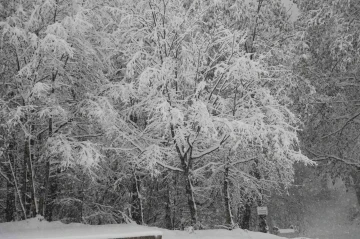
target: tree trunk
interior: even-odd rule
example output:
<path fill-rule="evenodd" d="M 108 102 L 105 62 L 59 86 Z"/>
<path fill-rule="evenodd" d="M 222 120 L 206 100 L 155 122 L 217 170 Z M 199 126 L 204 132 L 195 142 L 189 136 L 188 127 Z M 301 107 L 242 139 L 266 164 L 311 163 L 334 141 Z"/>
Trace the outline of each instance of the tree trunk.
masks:
<path fill-rule="evenodd" d="M 181 158 L 181 162 L 184 173 L 185 181 L 185 191 L 187 199 L 190 215 L 190 225 L 192 226 L 196 226 L 197 222 L 197 210 L 194 192 L 192 183 L 190 170 L 192 169 L 192 165 L 191 150 L 190 151 L 190 152 Z"/>
<path fill-rule="evenodd" d="M 134 179 L 132 187 L 132 208 L 131 212 L 132 218 L 136 223 L 140 225 L 144 224 L 143 213 L 143 209 L 140 191 L 141 185 L 141 183 L 138 177 L 134 172 L 134 176 L 133 179 Z"/>
<path fill-rule="evenodd" d="M 357 185 L 355 188 L 356 195 L 357 197 L 358 205 L 360 208 L 360 185 Z"/>
<path fill-rule="evenodd" d="M 52 221 L 53 219 L 52 215 L 53 217 L 54 201 L 56 200 L 58 191 L 58 178 L 56 177 L 51 177 L 53 178 L 49 178 L 49 186 L 45 204 L 44 207 L 44 216 L 47 221 Z M 57 175 L 59 175 L 61 173 L 60 169 L 57 169 L 55 173 Z M 50 176 L 50 171 L 49 174 Z"/>
<path fill-rule="evenodd" d="M 46 160 L 45 169 L 44 182 L 41 195 L 39 206 L 39 211 L 41 215 L 45 216 L 46 206 L 47 208 L 47 200 L 49 192 L 50 182 L 50 160 L 48 157 Z M 49 119 L 48 125 L 49 137 L 51 137 L 53 133 L 53 122 L 51 116 Z"/>
<path fill-rule="evenodd" d="M 25 143 L 24 156 L 25 160 L 27 161 L 28 169 L 30 176 L 29 178 L 31 187 L 31 194 L 30 209 L 31 217 L 35 217 L 38 213 L 38 208 L 36 196 L 35 178 L 35 174 L 32 161 L 32 157 L 30 145 L 32 144 L 31 141 L 30 137 L 26 137 Z"/>
<path fill-rule="evenodd" d="M 195 226 L 197 223 L 197 209 L 196 207 L 194 195 L 193 188 L 189 172 L 186 169 L 185 173 L 186 181 L 186 187 L 185 187 L 189 209 L 190 211 L 190 222 L 192 226 Z"/>
<path fill-rule="evenodd" d="M 168 186 L 167 195 L 167 197 L 165 209 L 165 224 L 167 229 L 173 229 L 173 225 L 171 213 L 171 199 L 170 190 L 170 186 Z"/>
<path fill-rule="evenodd" d="M 232 228 L 234 224 L 233 221 L 233 217 L 231 208 L 231 204 L 229 188 L 229 166 L 227 165 L 225 166 L 224 175 L 224 195 L 225 213 L 225 224 L 231 228 Z"/>
<path fill-rule="evenodd" d="M 41 190 L 41 196 L 39 204 L 39 211 L 40 215 L 45 216 L 45 214 L 47 203 L 47 199 L 49 191 L 50 181 L 50 163 L 48 158 L 45 165 L 45 173 L 44 184 Z"/>
<path fill-rule="evenodd" d="M 22 219 L 26 219 L 27 215 L 26 214 L 25 203 L 22 198 L 22 194 L 21 193 L 17 182 L 16 173 L 16 159 L 14 156 L 13 152 L 15 149 L 15 144 L 12 143 L 16 141 L 15 140 L 9 144 L 9 148 L 8 163 L 9 175 L 13 180 L 13 185 L 15 190 L 14 201 L 15 206 L 14 208 L 16 213 L 16 196 L 15 196 L 16 194 L 19 200 L 19 203 L 21 207 L 22 215 Z"/>
<path fill-rule="evenodd" d="M 15 189 L 14 184 L 8 181 L 7 183 L 6 202 L 5 216 L 6 222 L 10 222 L 15 220 L 16 205 L 15 204 Z M 11 165 L 9 165 L 7 171 L 6 170 L 6 175 L 9 180 L 12 178 Z M 10 159 L 8 163 L 10 164 L 13 162 Z"/>
<path fill-rule="evenodd" d="M 8 181 L 7 184 L 6 201 L 5 218 L 7 222 L 14 221 L 15 217 L 16 208 L 15 195 L 15 178 L 13 183 L 10 182 L 12 181 Z M 12 171 L 12 165 L 14 161 L 14 157 L 13 153 L 15 146 L 13 142 L 9 142 L 8 152 L 9 150 L 8 157 L 8 166 L 6 171 L 6 175 L 9 180 L 13 178 Z"/>
<path fill-rule="evenodd" d="M 29 212 L 30 211 L 28 199 L 26 195 L 27 193 L 27 163 L 28 153 L 27 140 L 25 140 L 24 151 L 24 155 L 22 165 L 23 169 L 22 178 L 21 197 L 21 200 L 24 204 L 25 214 L 23 219 L 26 219 Z"/>
<path fill-rule="evenodd" d="M 266 215 L 259 215 L 258 218 L 258 223 L 259 221 L 258 227 L 259 225 L 259 231 L 265 233 L 267 233 L 268 232 L 268 228 L 267 224 Z M 255 162 L 254 167 L 254 168 L 251 174 L 257 179 L 259 180 L 261 179 L 261 175 L 258 166 L 258 161 L 257 159 L 253 161 Z M 261 197 L 259 197 L 257 201 L 257 206 L 263 206 L 263 201 Z M 261 189 L 259 189 L 260 194 L 262 195 L 263 193 Z"/>
<path fill-rule="evenodd" d="M 360 171 L 357 171 L 355 175 L 355 178 L 354 187 L 357 199 L 358 205 L 360 208 Z"/>
<path fill-rule="evenodd" d="M 177 200 L 179 197 L 179 191 L 177 185 L 178 178 L 178 174 L 176 171 L 174 174 L 174 191 L 176 192 L 173 199 L 172 217 L 173 228 L 172 228 L 174 231 L 176 225 L 177 217 L 176 217 L 178 213 L 177 209 Z"/>
<path fill-rule="evenodd" d="M 80 194 L 79 200 L 80 198 L 79 207 L 79 212 L 77 218 L 77 222 L 81 223 L 83 221 L 84 209 L 85 193 L 86 184 L 85 186 L 86 179 L 86 175 L 84 173 L 82 177 L 82 182 L 81 189 L 79 191 L 79 196 Z M 104 200 L 103 203 L 105 204 Z"/>

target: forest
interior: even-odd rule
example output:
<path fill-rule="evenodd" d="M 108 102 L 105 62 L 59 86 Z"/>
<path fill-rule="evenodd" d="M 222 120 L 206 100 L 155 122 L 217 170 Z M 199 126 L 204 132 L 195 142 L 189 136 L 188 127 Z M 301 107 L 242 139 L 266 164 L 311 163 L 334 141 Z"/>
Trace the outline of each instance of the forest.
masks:
<path fill-rule="evenodd" d="M 349 190 L 354 190 L 360 205 L 360 97 L 360 80 L 360 2 L 356 0 L 294 0 L 300 15 L 295 20 L 280 0 L 0 0 L 0 222 L 17 221 L 41 215 L 48 221 L 77 222 L 88 224 L 112 224 L 133 222 L 170 229 L 238 228 L 264 231 L 266 225 L 288 227 L 290 223 L 300 228 L 304 222 L 306 199 L 315 187 L 309 179 L 342 179 Z M 257 217 L 257 206 L 268 206 L 270 215 Z"/>

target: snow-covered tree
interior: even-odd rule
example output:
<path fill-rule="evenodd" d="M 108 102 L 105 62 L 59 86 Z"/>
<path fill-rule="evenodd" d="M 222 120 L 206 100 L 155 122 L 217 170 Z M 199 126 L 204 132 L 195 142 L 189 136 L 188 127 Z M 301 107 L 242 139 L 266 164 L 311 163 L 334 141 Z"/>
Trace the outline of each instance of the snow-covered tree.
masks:
<path fill-rule="evenodd" d="M 123 98 L 121 105 L 122 113 L 135 129 L 131 135 L 119 137 L 120 143 L 124 144 L 124 139 L 128 141 L 128 149 L 134 152 L 138 164 L 153 170 L 160 167 L 182 172 L 186 180 L 185 188 L 190 214 L 191 226 L 198 222 L 198 212 L 196 208 L 197 187 L 195 181 L 202 176 L 197 175 L 208 166 L 221 165 L 225 160 L 209 156 L 216 151 L 230 152 L 236 160 L 243 160 L 240 149 L 251 151 L 250 155 L 258 160 L 257 169 L 264 174 L 263 179 L 273 182 L 275 178 L 282 178 L 276 182 L 290 183 L 293 172 L 291 164 L 295 161 L 308 161 L 300 152 L 297 145 L 297 132 L 298 120 L 287 108 L 281 91 L 277 92 L 271 87 L 277 79 L 271 72 L 263 59 L 262 54 L 245 50 L 249 33 L 247 28 L 232 29 L 223 19 L 223 3 L 219 2 L 190 1 L 186 4 L 175 1 L 132 1 L 126 5 L 129 9 L 118 34 L 130 40 L 122 43 L 123 55 L 127 62 L 123 79 L 119 87 L 119 97 Z"/>
<path fill-rule="evenodd" d="M 50 192 L 51 176 L 55 179 L 57 170 L 80 165 L 88 168 L 97 163 L 101 157 L 97 139 L 103 132 L 100 125 L 106 123 L 102 118 L 106 113 L 106 101 L 96 93 L 100 85 L 106 84 L 107 80 L 105 76 L 110 65 L 105 55 L 109 52 L 106 34 L 100 32 L 98 23 L 94 16 L 99 16 L 93 9 L 96 3 L 88 2 L 45 0 L 47 1 L 28 1 L 24 4 L 19 1 L 14 1 L 14 13 L 8 16 L 1 24 L 1 32 L 2 56 L 6 56 L 3 62 L 6 69 L 10 69 L 8 76 L 4 81 L 6 88 L 1 103 L 1 116 L 5 119 L 2 126 L 9 134 L 14 133 L 19 150 L 23 152 L 22 181 L 22 196 L 19 200 L 25 205 L 27 189 L 26 181 L 30 178 L 32 215 L 39 213 L 44 214 L 49 203 L 48 196 L 56 192 Z M 37 183 L 44 185 L 38 191 Z M 30 213 L 27 209 L 24 213 L 25 217 Z"/>
<path fill-rule="evenodd" d="M 330 175 L 334 178 L 339 177 L 345 178 L 349 185 L 354 187 L 360 200 L 360 180 L 359 176 L 360 162 L 358 157 L 359 133 L 358 119 L 359 115 L 358 106 L 358 88 L 357 77 L 359 73 L 359 23 L 357 19 L 357 13 L 360 8 L 359 1 L 340 1 L 336 0 L 326 1 L 299 1 L 299 6 L 302 11 L 302 15 L 299 23 L 299 36 L 301 36 L 298 51 L 301 56 L 297 68 L 300 76 L 310 81 L 314 86 L 316 93 L 306 101 L 301 102 L 308 108 L 306 116 L 306 130 L 304 136 L 304 142 L 309 154 L 316 160 L 320 162 L 319 168 L 326 176 Z"/>

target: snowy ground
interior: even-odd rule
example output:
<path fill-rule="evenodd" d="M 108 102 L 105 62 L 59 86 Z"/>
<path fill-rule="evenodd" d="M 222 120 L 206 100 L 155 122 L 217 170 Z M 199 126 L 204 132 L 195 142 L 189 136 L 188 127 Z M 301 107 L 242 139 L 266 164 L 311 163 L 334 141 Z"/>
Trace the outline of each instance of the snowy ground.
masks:
<path fill-rule="evenodd" d="M 121 237 L 144 236 L 148 234 L 155 235 L 162 234 L 162 239 L 279 239 L 284 238 L 273 235 L 256 232 L 245 231 L 240 229 L 238 229 L 231 231 L 221 229 L 196 231 L 192 233 L 184 231 L 173 231 L 157 228 L 141 226 L 131 224 L 121 225 L 110 225 L 94 226 L 78 224 L 72 224 L 66 225 L 59 222 L 49 222 L 38 220 L 41 218 L 36 218 L 19 222 L 4 223 L 0 224 L 0 238 L 3 239 L 80 239 L 102 239 L 115 237 L 119 238 L 119 233 Z"/>

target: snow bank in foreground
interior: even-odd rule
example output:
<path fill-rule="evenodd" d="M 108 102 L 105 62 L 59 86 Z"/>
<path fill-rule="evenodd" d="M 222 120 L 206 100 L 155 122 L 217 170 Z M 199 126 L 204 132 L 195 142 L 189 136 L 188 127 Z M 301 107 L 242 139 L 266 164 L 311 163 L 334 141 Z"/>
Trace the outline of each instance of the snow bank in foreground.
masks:
<path fill-rule="evenodd" d="M 141 226 L 134 224 L 106 225 L 87 225 L 76 223 L 68 224 L 64 224 L 60 222 L 48 222 L 39 217 L 31 219 L 17 222 L 0 223 L 0 238 L 3 239 L 96 239 L 102 239 L 114 237 L 133 237 L 151 235 L 162 235 L 164 239 L 248 239 L 279 239 L 283 238 L 270 234 L 266 234 L 258 232 L 254 232 L 238 229 L 231 231 L 221 229 L 196 231 L 193 233 L 182 231 L 174 231 L 151 227 Z"/>

